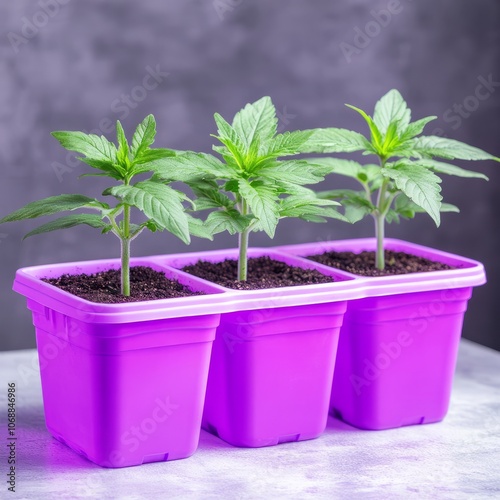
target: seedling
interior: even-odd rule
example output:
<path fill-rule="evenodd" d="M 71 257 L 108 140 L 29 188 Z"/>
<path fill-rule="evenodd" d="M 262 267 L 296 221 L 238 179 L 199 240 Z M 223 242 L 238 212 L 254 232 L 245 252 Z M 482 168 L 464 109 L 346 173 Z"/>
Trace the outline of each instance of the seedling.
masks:
<path fill-rule="evenodd" d="M 196 210 L 212 209 L 206 220 L 206 228 L 212 235 L 225 231 L 239 236 L 238 280 L 243 281 L 247 280 L 247 254 L 250 232 L 255 231 L 265 231 L 269 237 L 273 238 L 280 218 L 294 217 L 314 222 L 326 222 L 326 217 L 345 219 L 333 206 L 340 204 L 333 200 L 318 198 L 313 191 L 303 186 L 322 181 L 329 169 L 315 164 L 315 160 L 277 160 L 279 158 L 298 154 L 312 134 L 313 130 L 277 133 L 277 120 L 275 107 L 269 97 L 264 97 L 252 104 L 248 104 L 236 114 L 231 125 L 218 114 L 214 116 L 218 128 L 216 138 L 223 145 L 213 146 L 214 150 L 222 157 L 222 161 L 212 155 L 188 152 L 159 160 L 158 175 L 169 178 L 171 172 L 182 170 L 183 180 L 191 186 L 197 197 Z"/>
<path fill-rule="evenodd" d="M 171 157 L 176 154 L 170 149 L 151 148 L 156 136 L 156 124 L 153 115 L 149 115 L 137 128 L 129 145 L 119 120 L 116 126 L 118 147 L 103 136 L 74 131 L 54 132 L 52 134 L 64 148 L 82 154 L 79 160 L 101 172 L 86 174 L 82 176 L 102 176 L 117 180 L 119 184 L 106 189 L 102 194 L 115 197 L 117 202 L 114 207 L 97 199 L 77 194 L 64 194 L 33 202 L 1 219 L 0 223 L 36 218 L 79 209 L 88 209 L 98 213 L 77 213 L 64 216 L 40 226 L 27 234 L 24 238 L 34 235 L 84 224 L 99 229 L 104 233 L 110 232 L 119 238 L 121 247 L 121 293 L 126 296 L 130 296 L 130 244 L 145 229 L 152 231 L 167 230 L 178 237 L 187 244 L 190 242 L 190 234 L 207 237 L 200 221 L 186 213 L 183 202 L 190 201 L 185 194 L 170 187 L 167 183 L 179 180 L 175 175 L 160 180 L 154 175 L 149 179 L 133 183 L 134 176 L 155 172 L 156 161 L 163 158 Z M 148 219 L 138 224 L 131 223 L 131 210 L 134 206 Z"/>
<path fill-rule="evenodd" d="M 346 105 L 361 114 L 367 123 L 370 131 L 370 140 L 358 133 L 350 130 L 331 128 L 316 130 L 303 147 L 302 151 L 322 153 L 362 151 L 364 155 L 376 155 L 379 163 L 363 165 L 355 161 L 333 158 L 323 158 L 316 161 L 332 172 L 356 179 L 363 186 L 361 191 L 345 189 L 321 192 L 317 195 L 322 198 L 342 201 L 347 219 L 353 223 L 368 215 L 374 217 L 377 242 L 376 265 L 377 269 L 384 269 L 384 238 L 385 222 L 399 222 L 399 218 L 410 219 L 420 212 L 427 212 L 438 226 L 440 225 L 440 212 L 459 212 L 458 207 L 442 202 L 439 174 L 455 175 L 460 177 L 488 179 L 484 174 L 467 170 L 435 159 L 486 160 L 500 160 L 481 150 L 458 141 L 441 137 L 420 135 L 427 123 L 438 117 L 432 115 L 411 123 L 411 111 L 398 90 L 391 90 L 376 103 L 373 117 L 352 105 Z"/>

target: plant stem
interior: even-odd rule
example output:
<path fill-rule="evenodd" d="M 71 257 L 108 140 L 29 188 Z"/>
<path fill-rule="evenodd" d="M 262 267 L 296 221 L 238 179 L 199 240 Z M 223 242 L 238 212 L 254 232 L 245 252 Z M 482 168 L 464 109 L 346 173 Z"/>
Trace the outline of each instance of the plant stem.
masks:
<path fill-rule="evenodd" d="M 364 189 L 366 198 L 369 203 L 372 204 L 372 197 L 370 189 L 368 185 L 369 184 L 367 184 L 363 182 L 362 185 Z"/>
<path fill-rule="evenodd" d="M 130 225 L 130 206 L 124 204 L 123 219 L 123 236 L 121 239 L 121 293 L 125 296 L 130 296 Z"/>
<path fill-rule="evenodd" d="M 239 234 L 239 248 L 238 271 L 238 281 L 247 281 L 248 259 L 247 255 L 248 251 L 249 235 L 250 230 L 246 229 Z M 241 202 L 241 215 L 248 215 L 248 209 L 246 200 L 242 199 Z"/>
<path fill-rule="evenodd" d="M 375 229 L 377 242 L 376 257 L 376 269 L 383 270 L 385 266 L 384 238 L 385 220 L 385 216 L 378 214 L 374 216 L 375 224 Z"/>
<path fill-rule="evenodd" d="M 376 268 L 382 271 L 385 267 L 384 236 L 385 236 L 385 218 L 387 213 L 386 200 L 386 192 L 388 181 L 384 180 L 378 192 L 377 200 L 376 204 L 377 210 L 374 216 L 375 222 L 375 230 L 377 243 L 376 254 Z M 380 163 L 382 169 L 385 165 L 385 160 L 380 157 Z"/>

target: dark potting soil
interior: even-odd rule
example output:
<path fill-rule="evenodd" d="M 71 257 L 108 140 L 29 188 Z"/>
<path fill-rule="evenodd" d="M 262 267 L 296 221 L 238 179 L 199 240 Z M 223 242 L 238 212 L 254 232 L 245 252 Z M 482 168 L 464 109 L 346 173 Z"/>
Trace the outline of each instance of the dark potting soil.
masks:
<path fill-rule="evenodd" d="M 401 252 L 397 252 L 385 250 L 385 270 L 378 270 L 375 266 L 375 252 L 371 251 L 364 251 L 360 253 L 348 252 L 336 252 L 332 251 L 306 257 L 310 260 L 359 275 L 375 277 L 376 276 L 385 276 L 434 271 L 454 269 L 455 268 L 443 263 L 429 260 L 425 258 Z"/>
<path fill-rule="evenodd" d="M 104 303 L 122 303 L 183 297 L 195 295 L 204 295 L 204 292 L 193 292 L 178 282 L 168 279 L 163 272 L 159 272 L 145 266 L 137 266 L 130 269 L 131 296 L 127 297 L 121 294 L 121 275 L 119 270 L 110 270 L 92 274 L 84 274 L 74 275 L 66 274 L 56 278 L 42 280 L 77 296 L 93 302 Z"/>
<path fill-rule="evenodd" d="M 184 267 L 183 271 L 228 288 L 243 290 L 252 290 L 324 283 L 330 283 L 334 281 L 332 277 L 321 274 L 319 271 L 291 266 L 285 263 L 264 256 L 256 258 L 250 258 L 248 262 L 248 280 L 241 282 L 237 280 L 237 260 L 228 260 L 216 263 L 204 261 L 199 261 L 195 264 Z"/>

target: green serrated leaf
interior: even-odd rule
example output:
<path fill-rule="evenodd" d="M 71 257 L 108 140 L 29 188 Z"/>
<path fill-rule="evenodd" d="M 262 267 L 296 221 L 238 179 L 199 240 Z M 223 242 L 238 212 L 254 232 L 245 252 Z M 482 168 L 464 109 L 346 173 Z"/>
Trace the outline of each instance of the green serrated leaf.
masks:
<path fill-rule="evenodd" d="M 367 184 L 373 181 L 377 178 L 381 176 L 380 171 L 380 166 L 374 164 L 362 165 L 359 163 L 354 161 L 336 158 L 316 158 L 311 160 L 314 164 L 323 168 L 323 174 L 330 173 L 341 175 L 353 178 L 364 184 Z"/>
<path fill-rule="evenodd" d="M 317 217 L 324 219 L 325 217 L 345 220 L 345 218 L 335 209 L 331 207 L 331 200 L 322 200 L 317 198 L 313 198 L 306 200 L 294 197 L 290 197 L 282 201 L 279 212 L 281 218 L 300 218 L 312 221 Z"/>
<path fill-rule="evenodd" d="M 102 220 L 100 216 L 91 214 L 72 214 L 54 220 L 42 225 L 25 235 L 23 239 L 25 239 L 34 235 L 50 232 L 56 230 L 70 228 L 75 226 L 84 224 L 94 228 L 101 228 L 109 231 L 112 228 Z"/>
<path fill-rule="evenodd" d="M 211 234 L 215 234 L 226 231 L 233 235 L 245 231 L 249 226 L 252 220 L 252 217 L 241 215 L 235 208 L 230 210 L 220 210 L 210 213 L 205 224 L 208 230 Z"/>
<path fill-rule="evenodd" d="M 405 195 L 402 193 L 398 195 L 394 204 L 394 212 L 404 218 L 409 219 L 413 219 L 416 213 L 422 213 L 426 212 L 424 209 L 416 204 Z M 459 208 L 454 205 L 446 203 L 441 203 L 440 210 L 441 213 L 446 212 L 453 212 L 458 213 L 460 212 Z"/>
<path fill-rule="evenodd" d="M 357 162 L 354 161 L 336 158 L 318 158 L 313 160 L 316 162 L 314 163 L 321 166 L 328 171 L 332 173 L 358 179 L 358 175 L 363 172 L 363 166 Z"/>
<path fill-rule="evenodd" d="M 381 169 L 382 174 L 387 178 L 393 180 L 396 186 L 400 190 L 415 203 L 427 212 L 439 227 L 440 222 L 440 209 L 442 197 L 440 194 L 441 189 L 439 185 L 441 181 L 438 177 L 427 168 L 413 164 L 408 164 L 403 162 L 399 162 L 391 168 L 385 168 Z"/>
<path fill-rule="evenodd" d="M 202 220 L 193 217 L 188 214 L 187 217 L 189 230 L 191 235 L 201 238 L 206 239 L 213 240 L 213 234 Z"/>
<path fill-rule="evenodd" d="M 382 152 L 384 157 L 390 156 L 391 151 L 397 147 L 401 143 L 398 134 L 398 122 L 393 122 L 395 123 L 391 123 L 387 129 L 382 147 Z"/>
<path fill-rule="evenodd" d="M 226 146 L 217 146 L 213 145 L 212 148 L 213 150 L 221 155 L 225 163 L 231 168 L 237 171 L 241 171 L 242 169 L 238 163 L 237 162 L 235 158 L 231 153 Z"/>
<path fill-rule="evenodd" d="M 271 139 L 263 143 L 260 151 L 261 161 L 270 158 L 275 158 L 303 153 L 302 148 L 308 141 L 314 131 L 312 130 L 307 130 L 303 131 L 286 132 L 277 135 Z"/>
<path fill-rule="evenodd" d="M 138 125 L 132 139 L 131 153 L 136 161 L 154 142 L 156 134 L 156 124 L 154 116 L 150 114 Z"/>
<path fill-rule="evenodd" d="M 410 122 L 411 116 L 411 112 L 402 96 L 398 90 L 392 89 L 387 93 L 376 103 L 373 118 L 375 124 L 382 135 L 386 134 L 391 124 L 395 124 L 396 128 L 395 132 L 401 134 L 405 132 Z"/>
<path fill-rule="evenodd" d="M 394 149 L 390 153 L 390 158 L 396 158 L 421 159 L 423 155 L 415 151 L 410 144 L 410 140 L 400 144 Z"/>
<path fill-rule="evenodd" d="M 394 209 L 399 212 L 403 211 L 409 208 L 413 209 L 418 206 L 407 196 L 403 193 L 399 193 L 394 202 Z"/>
<path fill-rule="evenodd" d="M 188 184 L 197 182 L 206 179 L 224 179 L 239 178 L 238 172 L 229 167 L 213 156 L 202 153 L 186 152 L 172 157 L 168 157 L 154 161 L 148 164 L 150 170 L 155 172 L 156 176 L 167 181 L 180 181 Z"/>
<path fill-rule="evenodd" d="M 245 145 L 245 153 L 247 154 L 253 145 L 257 144 L 257 146 L 270 140 L 276 134 L 278 121 L 275 108 L 270 97 L 266 96 L 253 103 L 249 103 L 235 115 L 232 126 Z"/>
<path fill-rule="evenodd" d="M 417 212 L 425 212 L 425 210 L 416 204 L 409 198 L 403 193 L 399 193 L 395 200 L 393 209 L 388 211 L 402 217 L 406 219 L 412 219 Z M 397 221 L 399 223 L 399 216 Z"/>
<path fill-rule="evenodd" d="M 372 152 L 372 147 L 369 141 L 363 135 L 356 132 L 344 129 L 334 128 L 326 128 L 322 129 L 317 129 L 312 131 L 310 136 L 301 146 L 301 153 L 334 153 L 343 152 L 368 151 Z"/>
<path fill-rule="evenodd" d="M 374 212 L 376 208 L 366 197 L 365 193 L 362 191 L 358 191 L 346 189 L 340 189 L 338 190 L 334 190 L 319 192 L 318 197 L 329 199 L 337 199 L 342 200 L 342 204 L 345 208 L 345 217 L 349 222 L 354 223 L 362 219 L 366 216 Z"/>
<path fill-rule="evenodd" d="M 213 190 L 211 189 L 219 190 L 221 189 L 217 181 L 213 178 L 199 178 L 194 182 L 190 182 L 189 185 L 190 187 L 199 189 L 204 190 Z"/>
<path fill-rule="evenodd" d="M 343 204 L 344 204 L 345 208 L 345 217 L 349 222 L 353 224 L 361 220 L 366 216 L 371 214 L 373 210 L 371 210 L 364 205 L 359 205 L 354 203 L 349 200 L 345 200 Z"/>
<path fill-rule="evenodd" d="M 448 203 L 442 203 L 441 206 L 440 210 L 443 214 L 445 212 L 456 213 L 460 213 L 460 209 L 456 206 Z"/>
<path fill-rule="evenodd" d="M 417 205 L 404 194 L 402 193 L 398 195 L 394 204 L 394 210 L 402 215 L 406 217 L 405 212 L 409 211 L 414 213 L 411 217 L 416 213 L 423 213 L 426 211 L 424 209 Z M 459 208 L 454 205 L 446 203 L 441 203 L 440 212 L 453 212 L 458 213 L 460 212 Z"/>
<path fill-rule="evenodd" d="M 226 182 L 223 187 L 224 190 L 227 191 L 234 193 L 238 193 L 239 191 L 239 184 L 237 179 L 233 179 Z"/>
<path fill-rule="evenodd" d="M 308 188 L 301 186 L 297 184 L 287 182 L 283 180 L 276 180 L 273 185 L 273 186 L 277 191 L 278 194 L 287 194 L 297 196 L 301 196 L 305 198 L 310 197 L 315 197 L 315 192 Z"/>
<path fill-rule="evenodd" d="M 133 165 L 135 166 L 134 171 L 140 172 L 147 168 L 149 162 L 175 156 L 176 154 L 173 150 L 162 148 L 156 148 L 154 149 L 149 149 L 142 152 L 140 156 L 133 161 Z"/>
<path fill-rule="evenodd" d="M 187 245 L 190 241 L 188 222 L 186 213 L 177 192 L 171 188 L 163 184 L 148 181 L 144 181 L 133 185 L 125 185 L 113 187 L 105 191 L 105 194 L 110 194 L 122 200 L 129 205 L 134 206 L 159 225 L 181 239 Z"/>
<path fill-rule="evenodd" d="M 108 176 L 117 180 L 123 180 L 127 171 L 117 163 L 112 163 L 107 161 L 97 160 L 93 158 L 85 157 L 77 157 L 76 159 L 94 168 L 101 170 L 107 174 Z"/>
<path fill-rule="evenodd" d="M 337 189 L 335 190 L 329 190 L 325 191 L 317 192 L 317 197 L 324 199 L 340 199 L 347 198 L 351 196 L 356 196 L 363 193 L 358 191 L 347 189 Z"/>
<path fill-rule="evenodd" d="M 373 120 L 366 112 L 361 109 L 351 105 L 347 104 L 345 105 L 351 109 L 352 109 L 360 114 L 365 120 L 369 127 L 370 132 L 371 136 L 372 145 L 376 151 L 380 152 L 382 149 L 382 144 L 383 140 L 382 138 L 382 134 Z"/>
<path fill-rule="evenodd" d="M 423 136 L 407 141 L 403 146 L 414 153 L 413 156 L 433 157 L 433 156 L 447 159 L 478 160 L 493 160 L 500 161 L 500 159 L 480 149 L 455 140 L 436 136 Z"/>
<path fill-rule="evenodd" d="M 84 155 L 89 158 L 112 164 L 116 162 L 116 148 L 114 144 L 109 141 L 103 136 L 99 136 L 92 134 L 86 134 L 82 132 L 74 131 L 57 131 L 51 133 L 60 143 L 64 148 Z"/>
<path fill-rule="evenodd" d="M 92 134 L 86 134 L 82 132 L 72 131 L 59 131 L 51 133 L 60 143 L 64 148 L 85 155 L 81 157 L 76 158 L 90 166 L 107 172 L 109 176 L 118 180 L 123 178 L 124 171 L 117 163 L 117 151 L 115 145 L 107 140 L 104 136 L 99 136 Z"/>
<path fill-rule="evenodd" d="M 379 165 L 372 164 L 368 164 L 363 166 L 363 171 L 358 175 L 358 179 L 366 184 L 367 183 L 376 183 L 383 179 L 381 174 Z M 363 179 L 360 179 L 360 175 L 364 176 Z"/>
<path fill-rule="evenodd" d="M 195 208 L 195 201 L 190 198 L 187 194 L 180 190 L 176 189 L 174 189 L 175 192 L 179 198 L 179 200 L 187 202 L 190 206 L 193 211 Z M 149 179 L 150 182 L 155 183 L 156 183 L 156 181 L 151 179 Z"/>
<path fill-rule="evenodd" d="M 258 220 L 269 237 L 273 238 L 279 218 L 279 213 L 277 203 L 277 192 L 268 186 L 259 186 L 255 187 L 244 179 L 239 179 L 239 191 L 242 197 L 247 201 L 252 213 Z"/>
<path fill-rule="evenodd" d="M 441 162 L 434 160 L 418 160 L 414 163 L 429 168 L 435 172 L 444 174 L 466 178 L 479 178 L 483 179 L 487 181 L 489 180 L 487 176 L 481 173 L 464 169 L 457 166 L 451 165 L 447 163 Z"/>
<path fill-rule="evenodd" d="M 405 132 L 400 137 L 401 143 L 407 140 L 415 137 L 421 134 L 428 123 L 432 121 L 437 119 L 437 116 L 430 116 L 421 119 L 409 124 Z"/>
<path fill-rule="evenodd" d="M 216 208 L 233 208 L 236 203 L 218 189 L 203 189 L 193 186 L 192 188 L 194 192 L 197 197 L 195 201 L 196 210 L 199 211 Z"/>
<path fill-rule="evenodd" d="M 318 196 L 305 197 L 299 196 L 294 196 L 292 195 L 280 200 L 280 211 L 293 209 L 306 206 L 338 206 L 341 204 L 339 202 L 326 198 L 321 198 Z"/>
<path fill-rule="evenodd" d="M 315 184 L 322 181 L 327 173 L 320 163 L 313 160 L 290 160 L 286 161 L 276 161 L 268 163 L 264 166 L 257 169 L 254 173 L 260 177 L 265 179 L 278 180 L 285 179 L 290 183 L 301 185 L 310 184 Z"/>
<path fill-rule="evenodd" d="M 218 136 L 214 136 L 225 146 L 232 157 L 235 164 L 242 170 L 245 168 L 246 147 L 243 139 L 223 117 L 217 113 L 214 113 L 214 118 L 218 128 Z"/>
<path fill-rule="evenodd" d="M 308 222 L 321 223 L 325 223 L 329 221 L 323 217 L 321 217 L 316 215 L 306 214 L 302 214 L 302 215 L 297 218 L 299 218 Z"/>
<path fill-rule="evenodd" d="M 117 136 L 117 140 L 119 147 L 117 153 L 117 161 L 122 164 L 127 164 L 129 160 L 128 157 L 129 151 L 129 147 L 121 122 L 117 119 L 116 128 Z"/>
<path fill-rule="evenodd" d="M 42 216 L 46 216 L 66 211 L 69 211 L 95 204 L 100 202 L 92 198 L 86 196 L 75 194 L 65 194 L 51 197 L 50 197 L 30 203 L 6 216 L 0 220 L 0 224 L 2 223 L 35 218 Z"/>

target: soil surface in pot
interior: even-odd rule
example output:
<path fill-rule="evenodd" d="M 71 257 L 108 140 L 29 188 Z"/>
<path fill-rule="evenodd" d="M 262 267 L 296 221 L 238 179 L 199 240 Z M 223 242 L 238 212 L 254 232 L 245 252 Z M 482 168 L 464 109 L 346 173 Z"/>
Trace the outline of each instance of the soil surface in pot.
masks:
<path fill-rule="evenodd" d="M 334 281 L 332 277 L 324 275 L 316 270 L 291 266 L 283 262 L 264 256 L 256 258 L 250 258 L 248 262 L 248 280 L 243 282 L 237 281 L 237 260 L 228 260 L 214 263 L 206 261 L 199 261 L 195 264 L 184 267 L 183 271 L 231 289 L 252 290 L 293 286 L 326 283 L 330 283 Z"/>
<path fill-rule="evenodd" d="M 420 272 L 425 272 L 454 269 L 455 268 L 443 263 L 430 260 L 403 252 L 396 252 L 389 250 L 385 250 L 385 270 L 378 270 L 375 266 L 375 251 L 364 251 L 359 253 L 349 252 L 337 252 L 333 251 L 306 257 L 310 260 L 359 275 L 372 277 L 381 276 L 399 275 Z"/>
<path fill-rule="evenodd" d="M 168 279 L 163 272 L 159 272 L 145 266 L 137 266 L 130 269 L 131 296 L 127 297 L 122 295 L 120 287 L 121 275 L 119 270 L 110 270 L 92 274 L 84 274 L 74 275 L 66 274 L 56 278 L 42 280 L 72 294 L 93 302 L 104 303 L 121 303 L 184 297 L 196 295 L 204 295 L 204 292 L 194 292 L 178 282 Z"/>

